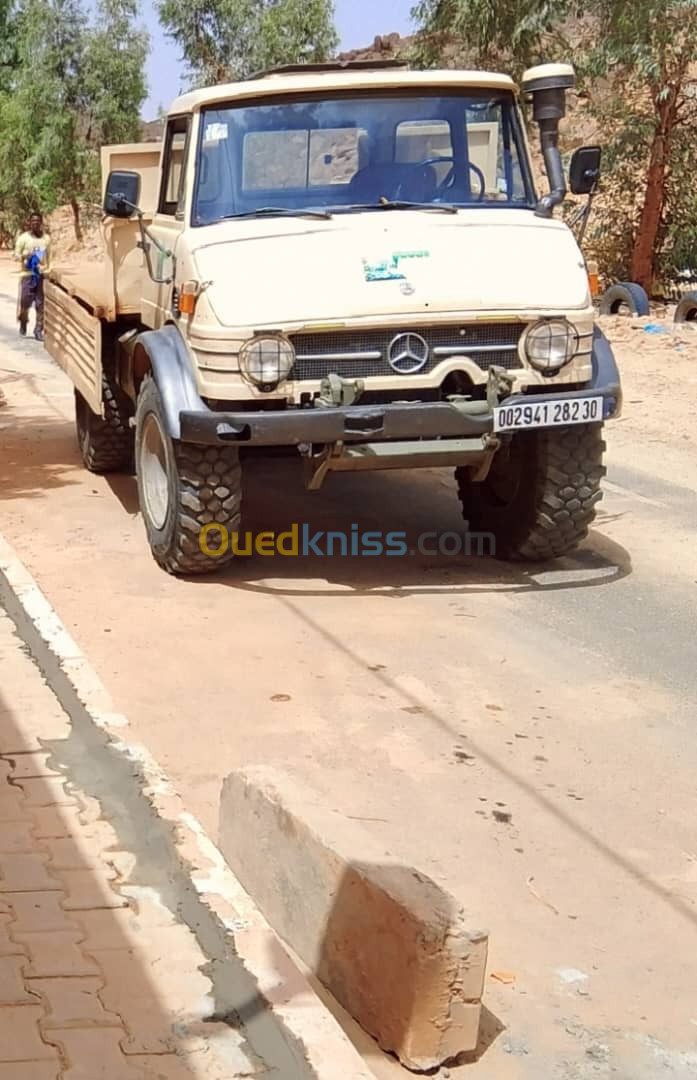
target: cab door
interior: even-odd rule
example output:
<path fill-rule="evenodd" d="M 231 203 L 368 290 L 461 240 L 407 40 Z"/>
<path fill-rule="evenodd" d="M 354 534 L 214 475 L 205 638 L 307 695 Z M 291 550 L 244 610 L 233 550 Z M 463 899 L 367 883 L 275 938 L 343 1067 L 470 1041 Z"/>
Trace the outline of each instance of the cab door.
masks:
<path fill-rule="evenodd" d="M 149 271 L 147 258 L 142 291 L 141 308 L 142 321 L 146 326 L 156 329 L 171 319 L 172 298 L 176 260 L 177 243 L 186 225 L 185 214 L 187 183 L 187 167 L 192 119 L 190 115 L 170 118 L 165 133 L 157 208 L 149 229 Z"/>

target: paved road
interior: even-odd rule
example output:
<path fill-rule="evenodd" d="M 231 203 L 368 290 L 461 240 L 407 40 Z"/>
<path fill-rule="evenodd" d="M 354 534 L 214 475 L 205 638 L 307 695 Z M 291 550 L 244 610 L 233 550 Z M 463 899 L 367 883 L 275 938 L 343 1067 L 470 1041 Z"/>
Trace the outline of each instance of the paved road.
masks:
<path fill-rule="evenodd" d="M 247 1029 L 213 1020 L 211 1014 L 234 1016 L 229 984 L 220 973 L 231 958 L 202 950 L 199 928 L 207 922 L 205 905 L 197 909 L 193 932 L 185 920 L 188 881 L 180 871 L 163 827 L 149 809 L 128 770 L 127 778 L 89 723 L 67 718 L 0 605 L 0 1047 L 0 1076 L 7 1080 L 61 1080 L 65 1077 L 108 1077 L 129 1080 L 236 1080 L 256 1074 L 277 1080 L 308 1077 L 260 1001 Z M 276 1059 L 258 1056 L 262 1043 L 274 1049 Z M 254 1028 L 260 1017 L 266 1019 L 264 1034 Z M 117 778 L 117 799 L 108 789 Z M 216 940 L 209 924 L 207 942 Z"/>
<path fill-rule="evenodd" d="M 479 1080 L 583 1080 L 605 1075 L 632 1080 L 697 1077 L 697 836 L 695 822 L 697 651 L 695 631 L 697 464 L 689 446 L 648 444 L 630 424 L 610 433 L 610 476 L 597 528 L 578 554 L 541 571 L 471 557 L 341 558 L 251 558 L 218 578 L 178 582 L 159 572 L 146 549 L 132 477 L 100 479 L 82 472 L 75 449 L 70 386 L 37 346 L 14 338 L 12 288 L 4 276 L 0 289 L 0 373 L 10 404 L 0 412 L 0 487 L 3 529 L 107 683 L 121 711 L 177 783 L 191 808 L 215 835 L 220 778 L 240 764 L 271 761 L 321 791 L 335 812 L 361 820 L 389 851 L 450 887 L 477 923 L 491 929 L 490 972 L 513 973 L 514 985 L 488 979 L 486 1041 L 478 1060 L 452 1072 Z M 245 527 L 255 532 L 307 523 L 312 531 L 345 529 L 461 532 L 451 476 L 442 471 L 335 477 L 321 494 L 306 495 L 294 463 L 263 461 L 246 470 Z M 399 1068 L 372 1057 L 376 1070 L 391 1078 Z"/>

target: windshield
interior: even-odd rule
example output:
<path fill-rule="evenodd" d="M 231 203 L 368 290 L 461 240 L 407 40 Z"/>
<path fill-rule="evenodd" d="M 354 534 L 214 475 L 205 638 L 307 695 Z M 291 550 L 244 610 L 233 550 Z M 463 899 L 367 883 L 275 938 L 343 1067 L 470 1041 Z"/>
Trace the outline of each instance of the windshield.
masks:
<path fill-rule="evenodd" d="M 225 105 L 203 110 L 192 224 L 204 225 L 238 215 L 289 213 L 316 210 L 348 213 L 367 207 L 378 210 L 395 204 L 531 207 L 535 202 L 516 103 L 510 93 L 469 92 L 444 95 L 369 94 L 279 99 L 263 105 Z"/>

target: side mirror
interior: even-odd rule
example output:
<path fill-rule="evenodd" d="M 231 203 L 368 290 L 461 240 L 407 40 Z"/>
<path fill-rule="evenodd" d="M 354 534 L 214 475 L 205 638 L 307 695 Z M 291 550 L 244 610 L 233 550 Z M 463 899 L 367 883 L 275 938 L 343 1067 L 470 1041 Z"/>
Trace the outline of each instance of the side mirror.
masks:
<path fill-rule="evenodd" d="M 138 210 L 138 205 L 141 179 L 139 173 L 119 170 L 111 172 L 108 177 L 103 203 L 103 210 L 106 215 L 122 219 L 130 219 Z"/>
<path fill-rule="evenodd" d="M 571 192 L 576 195 L 588 195 L 594 192 L 599 180 L 601 171 L 601 148 L 597 146 L 589 146 L 577 149 L 572 156 L 569 173 Z"/>

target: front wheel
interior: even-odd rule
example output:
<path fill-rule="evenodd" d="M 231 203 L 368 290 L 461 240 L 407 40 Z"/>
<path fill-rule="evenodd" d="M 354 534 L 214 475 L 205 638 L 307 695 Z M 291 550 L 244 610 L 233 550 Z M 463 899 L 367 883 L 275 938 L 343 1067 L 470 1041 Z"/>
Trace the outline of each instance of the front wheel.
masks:
<path fill-rule="evenodd" d="M 596 503 L 602 498 L 601 481 L 604 475 L 602 423 L 520 433 L 512 436 L 496 453 L 486 480 L 475 484 L 467 467 L 460 467 L 455 472 L 464 515 L 471 531 L 486 533 L 494 537 L 497 557 L 512 560 L 543 561 L 562 556 L 574 550 L 586 536 L 595 516 Z"/>
<path fill-rule="evenodd" d="M 149 543 L 156 562 L 169 573 L 176 575 L 198 575 L 212 572 L 231 561 L 234 555 L 229 537 L 240 530 L 241 472 L 237 447 L 205 447 L 176 441 L 169 436 L 160 393 L 152 378 L 146 376 L 139 395 L 136 413 L 136 466 L 139 500 Z M 204 526 L 216 524 L 224 529 L 210 529 L 201 544 Z"/>

